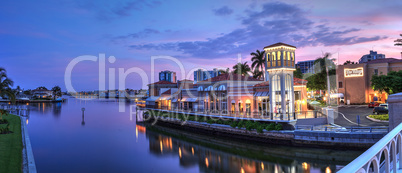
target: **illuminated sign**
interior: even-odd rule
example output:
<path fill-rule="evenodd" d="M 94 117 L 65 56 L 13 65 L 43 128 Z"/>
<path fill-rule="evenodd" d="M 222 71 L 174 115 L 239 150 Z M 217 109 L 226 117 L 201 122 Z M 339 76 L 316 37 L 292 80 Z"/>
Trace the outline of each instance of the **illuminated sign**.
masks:
<path fill-rule="evenodd" d="M 344 69 L 344 76 L 347 77 L 358 77 L 363 76 L 363 69 L 361 66 L 360 68 L 350 69 Z"/>

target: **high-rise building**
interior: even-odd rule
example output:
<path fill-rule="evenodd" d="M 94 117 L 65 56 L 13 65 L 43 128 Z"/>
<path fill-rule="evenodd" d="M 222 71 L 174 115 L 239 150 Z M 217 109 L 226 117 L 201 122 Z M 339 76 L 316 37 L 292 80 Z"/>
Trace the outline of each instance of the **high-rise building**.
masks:
<path fill-rule="evenodd" d="M 301 71 L 303 74 L 306 73 L 310 73 L 314 74 L 315 73 L 314 68 L 314 61 L 316 60 L 309 60 L 305 61 L 299 61 L 296 65 L 296 67 L 301 69 Z"/>
<path fill-rule="evenodd" d="M 197 83 L 199 81 L 207 80 L 207 79 L 215 77 L 221 74 L 221 73 L 218 69 L 214 68 L 215 69 L 207 71 L 205 70 L 199 69 L 196 71 L 194 71 L 194 83 Z"/>
<path fill-rule="evenodd" d="M 176 83 L 176 72 L 166 70 L 164 71 L 159 72 L 159 81 L 166 81 L 174 83 Z"/>
<path fill-rule="evenodd" d="M 370 54 L 363 55 L 359 60 L 359 63 L 365 63 L 373 60 L 380 59 L 384 59 L 385 57 L 385 55 L 383 54 L 378 54 L 376 51 L 370 50 Z"/>

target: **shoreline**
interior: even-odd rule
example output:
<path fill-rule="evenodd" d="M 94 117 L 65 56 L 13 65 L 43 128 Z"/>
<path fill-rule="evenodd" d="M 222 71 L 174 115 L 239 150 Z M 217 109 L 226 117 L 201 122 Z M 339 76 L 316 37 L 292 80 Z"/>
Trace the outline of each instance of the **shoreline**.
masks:
<path fill-rule="evenodd" d="M 156 125 L 199 134 L 214 136 L 219 136 L 230 139 L 241 140 L 246 140 L 251 142 L 264 143 L 268 143 L 278 145 L 285 145 L 293 147 L 299 147 L 333 149 L 337 149 L 341 150 L 345 149 L 360 150 L 364 150 L 369 148 L 384 136 L 387 133 L 365 133 L 357 132 L 349 133 L 325 131 L 308 131 L 298 130 L 292 131 L 288 130 L 276 131 L 264 131 L 263 133 L 259 133 L 254 130 L 250 131 L 244 129 L 233 128 L 227 125 L 214 125 L 206 123 L 202 123 L 189 121 L 183 124 L 183 122 L 179 120 L 170 120 L 168 121 L 157 121 Z M 142 123 L 149 125 L 155 120 L 152 118 Z"/>
<path fill-rule="evenodd" d="M 23 145 L 22 154 L 23 160 L 22 164 L 23 170 L 24 173 L 26 172 L 31 173 L 35 173 L 37 172 L 35 163 L 34 156 L 30 140 L 27 128 L 25 121 L 26 121 L 26 117 L 20 116 L 19 116 L 21 120 L 21 132 Z"/>

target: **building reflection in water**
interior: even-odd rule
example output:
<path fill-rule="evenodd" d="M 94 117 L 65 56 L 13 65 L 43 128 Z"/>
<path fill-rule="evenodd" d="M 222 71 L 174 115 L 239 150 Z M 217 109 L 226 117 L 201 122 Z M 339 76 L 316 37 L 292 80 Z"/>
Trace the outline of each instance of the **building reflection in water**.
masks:
<path fill-rule="evenodd" d="M 137 125 L 136 129 L 144 128 L 143 133 L 146 132 L 146 136 L 149 140 L 149 148 L 151 153 L 160 157 L 171 156 L 178 156 L 180 162 L 180 166 L 185 167 L 199 166 L 200 172 L 233 172 L 256 173 L 268 173 L 272 172 L 279 173 L 292 173 L 301 172 L 305 173 L 314 172 L 322 172 L 329 173 L 336 169 L 336 166 L 320 163 L 315 163 L 301 162 L 293 158 L 277 158 L 266 153 L 260 152 L 260 154 L 267 156 L 267 161 L 261 161 L 259 160 L 241 156 L 238 154 L 233 154 L 229 151 L 233 148 L 229 146 L 226 148 L 213 149 L 196 144 L 180 140 L 151 131 L 145 131 L 145 127 Z M 246 149 L 245 151 L 239 151 L 246 155 L 250 154 Z M 254 157 L 252 153 L 249 157 Z M 230 152 L 223 152 L 227 150 Z"/>

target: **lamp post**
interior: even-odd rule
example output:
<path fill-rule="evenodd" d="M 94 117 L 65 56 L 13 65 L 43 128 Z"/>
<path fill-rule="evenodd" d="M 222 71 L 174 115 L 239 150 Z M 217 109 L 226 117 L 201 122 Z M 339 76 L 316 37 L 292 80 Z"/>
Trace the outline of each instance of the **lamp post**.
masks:
<path fill-rule="evenodd" d="M 85 123 L 84 118 L 84 114 L 85 108 L 84 107 L 80 110 L 82 110 L 82 120 L 81 125 L 83 125 L 84 127 Z"/>

